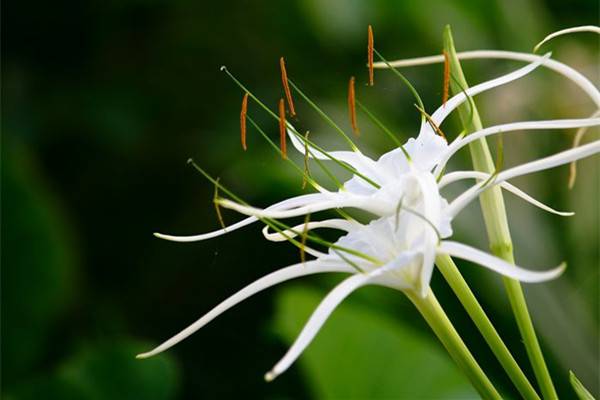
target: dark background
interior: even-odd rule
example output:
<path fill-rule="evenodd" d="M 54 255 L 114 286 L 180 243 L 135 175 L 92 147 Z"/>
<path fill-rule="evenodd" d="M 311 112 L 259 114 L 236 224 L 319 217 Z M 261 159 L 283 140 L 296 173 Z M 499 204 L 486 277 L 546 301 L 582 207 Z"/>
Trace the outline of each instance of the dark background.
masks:
<path fill-rule="evenodd" d="M 218 228 L 212 202 L 213 186 L 185 163 L 189 156 L 252 204 L 263 206 L 301 192 L 301 179 L 250 129 L 247 153 L 240 150 L 238 126 L 241 91 L 218 69 L 223 63 L 273 109 L 281 94 L 278 59 L 285 54 L 289 75 L 347 129 L 345 92 L 348 76 L 356 75 L 358 96 L 405 140 L 416 131 L 419 119 L 409 94 L 389 72 L 376 73 L 376 87 L 366 90 L 366 26 L 374 25 L 377 47 L 389 60 L 440 53 L 443 25 L 452 24 L 458 49 L 488 48 L 527 51 L 546 34 L 565 27 L 598 23 L 598 1 L 349 1 L 335 0 L 255 1 L 110 0 L 73 2 L 12 1 L 2 4 L 2 393 L 6 399 L 45 399 L 306 398 L 354 396 L 415 398 L 432 393 L 436 384 L 459 397 L 473 394 L 407 300 L 395 292 L 378 288 L 363 289 L 342 306 L 298 363 L 274 382 L 267 385 L 261 377 L 282 356 L 315 303 L 339 278 L 312 278 L 272 289 L 243 303 L 164 355 L 143 362 L 133 357 L 180 330 L 234 291 L 274 269 L 298 261 L 298 252 L 291 245 L 266 242 L 255 225 L 220 238 L 193 244 L 168 243 L 152 237 L 152 231 L 189 235 Z M 507 201 L 518 262 L 527 267 L 548 267 L 566 259 L 570 267 L 558 282 L 527 286 L 528 299 L 556 385 L 565 398 L 574 398 L 566 377 L 571 368 L 596 396 L 599 391 L 598 346 L 598 159 L 581 162 L 575 190 L 566 189 L 567 167 L 515 181 L 520 186 L 554 207 L 578 212 L 570 219 L 547 215 L 510 197 Z M 526 119 L 582 117 L 593 113 L 592 104 L 575 88 L 551 72 L 538 71 L 531 77 L 483 96 L 478 101 L 486 124 Z M 532 377 L 499 278 L 465 263 L 460 266 L 524 369 Z M 487 372 L 508 397 L 515 395 L 509 381 L 438 275 L 432 284 L 455 324 Z M 558 39 L 547 46 L 557 59 L 570 64 L 598 83 L 598 40 L 589 33 Z M 570 146 L 573 130 L 545 135 L 514 135 L 505 142 L 507 164 L 516 164 Z M 442 66 L 407 69 L 406 73 L 432 110 L 441 102 Z M 457 239 L 486 248 L 479 211 L 475 205 L 455 225 Z M 470 82 L 479 82 L 507 72 L 521 64 L 498 61 L 469 61 L 464 64 Z M 306 105 L 299 105 L 301 124 L 312 129 L 315 140 L 331 149 L 342 145 Z M 364 119 L 359 145 L 374 156 L 392 148 Z M 252 104 L 249 111 L 276 140 L 278 126 Z M 233 212 L 223 212 L 227 222 L 239 219 Z M 447 131 L 459 132 L 451 120 Z"/>

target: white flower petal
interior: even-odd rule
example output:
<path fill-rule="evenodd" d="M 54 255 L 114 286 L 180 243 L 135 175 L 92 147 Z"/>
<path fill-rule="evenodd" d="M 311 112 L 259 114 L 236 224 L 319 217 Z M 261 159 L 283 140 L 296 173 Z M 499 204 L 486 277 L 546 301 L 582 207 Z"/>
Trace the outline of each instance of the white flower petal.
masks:
<path fill-rule="evenodd" d="M 519 197 L 529 203 L 541 209 L 550 213 L 562 216 L 571 216 L 575 214 L 574 212 L 565 212 L 556 210 L 537 200 L 510 183 L 506 182 L 500 182 L 500 187 Z M 489 179 L 490 174 L 478 171 L 458 171 L 445 174 L 437 186 L 441 189 L 451 183 L 464 179 L 476 179 L 483 181 Z"/>
<path fill-rule="evenodd" d="M 261 218 L 274 218 L 274 219 L 295 217 L 335 208 L 350 207 L 364 207 L 366 200 L 358 197 L 342 196 L 338 199 L 330 200 L 326 200 L 288 210 L 273 210 L 263 209 L 242 205 L 227 199 L 221 200 L 219 203 L 222 207 L 232 209 L 240 213 Z"/>
<path fill-rule="evenodd" d="M 600 92 L 591 81 L 579 72 L 567 65 L 552 59 L 548 59 L 543 66 L 564 76 L 582 89 L 592 100 L 600 109 Z M 531 62 L 538 60 L 539 56 L 535 54 L 495 50 L 477 50 L 456 53 L 460 60 L 477 59 L 504 59 Z M 444 62 L 443 55 L 432 56 L 394 61 L 389 63 L 396 68 L 431 64 Z M 382 62 L 378 62 L 373 65 L 377 68 L 388 68 L 387 64 Z"/>
<path fill-rule="evenodd" d="M 440 107 L 432 114 L 431 118 L 437 126 L 440 126 L 447 116 L 454 110 L 463 103 L 468 100 L 468 96 L 472 97 L 478 94 L 491 89 L 511 82 L 525 76 L 549 60 L 550 54 L 543 56 L 539 56 L 537 60 L 517 70 L 499 77 L 471 87 L 466 90 L 466 95 L 463 91 L 449 99 L 444 105 Z M 421 132 L 434 130 L 427 121 L 423 121 L 421 128 Z"/>
<path fill-rule="evenodd" d="M 420 187 L 423 201 L 423 216 L 431 225 L 427 224 L 424 233 L 423 261 L 419 282 L 420 282 L 421 296 L 425 297 L 429 289 L 429 282 L 431 278 L 436 255 L 435 251 L 438 240 L 438 236 L 439 232 L 433 229 L 440 225 L 441 217 L 441 198 L 434 178 L 432 174 L 428 173 L 421 175 L 417 175 L 417 180 Z"/>
<path fill-rule="evenodd" d="M 271 381 L 279 375 L 287 370 L 291 364 L 295 361 L 310 343 L 327 319 L 338 305 L 352 292 L 362 286 L 368 283 L 370 276 L 359 274 L 348 278 L 335 287 L 324 299 L 313 313 L 296 340 L 292 346 L 285 355 L 265 376 L 265 380 Z"/>
<path fill-rule="evenodd" d="M 178 242 L 192 242 L 205 240 L 220 236 L 246 226 L 259 220 L 254 216 L 250 216 L 250 217 L 221 229 L 202 234 L 189 236 L 181 236 L 169 235 L 158 233 L 154 233 L 154 236 L 166 240 Z M 327 193 L 313 193 L 295 197 L 281 201 L 266 208 L 266 210 L 272 210 L 287 209 L 307 205 L 305 204 L 324 199 Z"/>
<path fill-rule="evenodd" d="M 463 208 L 476 198 L 484 191 L 495 185 L 512 178 L 548 169 L 575 161 L 596 154 L 600 152 L 600 140 L 547 157 L 514 167 L 500 173 L 496 177 L 494 181 L 484 186 L 477 184 L 461 194 L 450 204 L 446 211 L 451 218 L 455 217 Z"/>
<path fill-rule="evenodd" d="M 600 27 L 596 26 L 589 25 L 587 26 L 582 26 L 569 28 L 557 31 L 552 33 L 548 35 L 534 47 L 533 51 L 534 53 L 544 44 L 550 40 L 556 37 L 567 34 L 581 32 L 588 32 L 600 34 Z"/>
<path fill-rule="evenodd" d="M 455 153 L 468 144 L 487 136 L 502 133 L 509 133 L 524 130 L 530 130 L 535 131 L 549 129 L 547 130 L 587 127 L 600 125 L 600 118 L 584 118 L 582 119 L 567 119 L 553 120 L 531 121 L 518 122 L 510 123 L 489 127 L 472 133 L 462 138 L 458 138 L 450 145 L 441 159 L 434 172 L 436 176 L 445 168 L 447 162 Z"/>
<path fill-rule="evenodd" d="M 523 282 L 541 282 L 553 279 L 561 275 L 566 267 L 564 263 L 553 269 L 545 271 L 533 271 L 521 268 L 516 266 L 490 254 L 466 245 L 457 242 L 449 241 L 442 241 L 438 249 L 438 252 L 473 262 L 500 274 Z"/>
<path fill-rule="evenodd" d="M 293 238 L 304 231 L 308 231 L 319 228 L 329 228 L 343 230 L 348 232 L 361 226 L 359 223 L 343 219 L 329 219 L 329 220 L 309 222 L 306 224 L 300 224 L 295 226 L 288 230 L 283 231 L 282 233 L 278 232 L 273 233 L 269 232 L 269 226 L 265 226 L 262 232 L 265 238 L 270 241 L 279 242 L 288 241 L 288 238 Z"/>
<path fill-rule="evenodd" d="M 222 302 L 202 317 L 179 333 L 158 346 L 151 351 L 137 355 L 137 358 L 147 358 L 162 352 L 173 346 L 191 335 L 221 314 L 249 297 L 257 293 L 280 283 L 299 277 L 318 273 L 331 272 L 353 272 L 354 270 L 342 264 L 326 263 L 319 261 L 310 261 L 303 264 L 298 264 L 286 267 L 271 273 L 263 277 L 252 283 Z"/>

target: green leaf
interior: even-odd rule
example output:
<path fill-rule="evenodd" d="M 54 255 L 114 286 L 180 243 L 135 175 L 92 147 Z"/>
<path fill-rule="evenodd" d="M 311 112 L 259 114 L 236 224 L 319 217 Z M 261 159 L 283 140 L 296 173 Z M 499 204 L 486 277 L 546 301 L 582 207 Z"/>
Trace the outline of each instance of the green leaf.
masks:
<path fill-rule="evenodd" d="M 355 304 L 350 301 L 341 305 L 330 318 L 309 347 L 302 355 L 298 362 L 316 398 L 477 398 L 476 394 L 439 344 L 432 344 L 430 340 L 379 311 Z M 280 292 L 277 299 L 277 309 L 275 321 L 275 330 L 286 343 L 291 344 L 312 312 L 324 296 L 317 291 L 306 287 L 295 287 Z"/>
<path fill-rule="evenodd" d="M 2 255 L 2 359 L 4 388 L 9 387 L 32 369 L 44 356 L 51 329 L 56 326 L 57 320 L 70 304 L 74 290 L 77 263 L 75 251 L 65 217 L 58 198 L 54 196 L 37 165 L 25 146 L 11 142 L 11 151 L 7 151 L 2 161 L 3 216 L 1 241 Z"/>
<path fill-rule="evenodd" d="M 167 400 L 176 398 L 180 379 L 179 370 L 172 358 L 165 354 L 146 360 L 136 360 L 134 355 L 151 346 L 147 343 L 141 343 L 137 341 L 119 339 L 114 341 L 104 341 L 100 343 L 89 343 L 83 346 L 53 372 L 23 382 L 6 396 L 14 400 L 54 399 L 67 400 L 141 399 L 156 400 Z"/>
<path fill-rule="evenodd" d="M 569 371 L 569 376 L 570 382 L 575 392 L 580 400 L 595 400 L 595 399 L 590 392 L 586 389 L 573 372 L 574 371 Z"/>

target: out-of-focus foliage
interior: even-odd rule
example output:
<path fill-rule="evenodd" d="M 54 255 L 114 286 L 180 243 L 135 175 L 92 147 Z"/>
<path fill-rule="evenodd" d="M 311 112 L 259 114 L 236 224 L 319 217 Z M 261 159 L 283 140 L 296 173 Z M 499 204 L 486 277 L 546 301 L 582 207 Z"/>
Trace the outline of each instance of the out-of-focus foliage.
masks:
<path fill-rule="evenodd" d="M 366 25 L 374 25 L 377 48 L 389 59 L 432 54 L 440 51 L 442 27 L 452 23 L 458 49 L 491 48 L 527 51 L 548 32 L 569 26 L 598 23 L 598 1 L 515 0 L 341 1 L 326 0 L 203 2 L 185 0 L 48 2 L 29 0 L 3 3 L 2 44 L 2 397 L 15 399 L 186 398 L 313 398 L 327 395 L 326 383 L 341 385 L 360 371 L 365 392 L 383 382 L 423 382 L 434 373 L 458 392 L 465 381 L 449 365 L 423 322 L 415 328 L 416 313 L 394 292 L 370 289 L 356 293 L 357 302 L 342 307 L 299 363 L 273 383 L 266 384 L 261 377 L 284 352 L 315 301 L 312 287 L 323 279 L 308 279 L 302 288 L 276 296 L 274 291 L 250 299 L 156 360 L 134 360 L 134 354 L 177 332 L 226 296 L 265 273 L 298 260 L 298 251 L 289 245 L 265 243 L 257 225 L 208 242 L 183 245 L 158 241 L 151 232 L 194 233 L 218 228 L 211 199 L 213 187 L 184 163 L 190 156 L 252 204 L 266 205 L 300 191 L 301 179 L 250 129 L 247 153 L 240 150 L 238 134 L 240 92 L 218 69 L 224 63 L 272 108 L 281 96 L 278 57 L 286 55 L 289 76 L 344 127 L 348 128 L 345 93 L 348 77 L 357 76 L 357 96 L 403 139 L 413 134 L 420 120 L 409 94 L 390 73 L 377 72 L 375 88 L 365 88 Z M 528 299 L 552 373 L 564 398 L 574 397 L 567 372 L 572 369 L 592 394 L 598 395 L 599 314 L 598 255 L 598 162 L 595 158 L 581 163 L 575 190 L 566 190 L 567 168 L 517 180 L 516 184 L 559 209 L 573 209 L 578 215 L 569 219 L 546 215 L 507 196 L 518 261 L 527 266 L 556 265 L 562 258 L 571 265 L 559 282 L 526 286 Z M 485 124 L 533 118 L 587 117 L 594 109 L 578 90 L 550 72 L 541 72 L 477 99 Z M 528 365 L 498 278 L 465 263 L 460 266 L 519 361 Z M 445 285 L 435 276 L 434 288 L 462 335 L 493 380 L 510 395 L 510 383 Z M 598 82 L 597 38 L 586 34 L 557 39 L 543 48 Z M 529 135 L 518 134 L 505 138 L 506 166 L 569 147 L 573 132 Z M 442 69 L 440 65 L 406 70 L 430 110 L 436 108 L 441 99 Z M 306 105 L 298 100 L 299 126 L 311 130 L 311 137 L 328 149 L 344 145 Z M 486 247 L 478 207 L 472 207 L 456 221 L 455 230 L 464 241 Z M 511 62 L 465 61 L 467 77 L 474 84 L 517 67 Z M 359 113 L 362 135 L 358 142 L 367 154 L 378 154 L 392 148 Z M 431 356 L 436 369 L 422 363 L 400 372 L 406 357 L 377 367 L 376 360 L 349 370 L 353 363 L 363 363 L 366 350 L 377 355 L 407 354 L 414 361 Z M 277 124 L 251 104 L 248 112 L 276 139 Z M 402 338 L 417 345 L 384 350 L 372 344 Z M 339 333 L 345 323 L 358 326 L 348 337 Z M 324 347 L 344 345 L 343 338 L 353 343 L 327 355 Z M 355 344 L 358 332 L 371 349 Z M 452 121 L 444 127 L 449 135 L 457 133 Z M 317 367 L 325 356 L 328 372 Z M 226 222 L 240 217 L 225 211 Z M 291 309 L 284 317 L 273 312 Z"/>
<path fill-rule="evenodd" d="M 416 329 L 405 325 L 377 310 L 359 306 L 351 301 L 343 303 L 326 324 L 327 328 L 315 339 L 300 361 L 316 398 L 358 398 L 362 399 L 401 398 L 473 398 L 477 395 L 446 354 L 441 345 L 433 344 Z M 323 296 L 322 292 L 301 287 L 283 290 L 276 299 L 278 304 L 274 329 L 289 342 L 293 341 Z M 344 360 L 334 356 L 335 354 L 347 354 Z M 423 324 L 417 319 L 417 325 Z M 415 374 L 408 371 L 420 371 Z"/>

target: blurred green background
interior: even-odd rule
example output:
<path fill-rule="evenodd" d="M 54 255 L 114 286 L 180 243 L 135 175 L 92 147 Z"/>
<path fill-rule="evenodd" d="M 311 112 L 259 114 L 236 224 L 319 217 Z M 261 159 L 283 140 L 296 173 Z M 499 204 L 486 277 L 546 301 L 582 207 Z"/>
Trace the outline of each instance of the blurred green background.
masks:
<path fill-rule="evenodd" d="M 289 75 L 346 129 L 346 79 L 357 75 L 357 95 L 405 140 L 417 130 L 419 119 L 410 95 L 389 72 L 377 72 L 375 88 L 365 88 L 366 26 L 374 25 L 376 46 L 389 60 L 439 53 L 443 25 L 452 24 L 458 49 L 490 48 L 528 52 L 547 33 L 569 26 L 598 23 L 599 6 L 596 0 L 394 1 L 295 0 L 291 1 L 202 1 L 126 0 L 50 2 L 26 1 L 4 2 L 2 36 L 2 397 L 8 399 L 133 399 L 249 398 L 280 399 L 329 398 L 473 398 L 472 390 L 404 296 L 382 288 L 362 288 L 336 311 L 298 363 L 273 383 L 266 384 L 261 377 L 281 357 L 320 298 L 339 280 L 339 276 L 312 278 L 282 285 L 248 300 L 165 354 L 142 362 L 133 357 L 174 334 L 236 290 L 276 268 L 296 262 L 300 257 L 294 246 L 265 242 L 257 225 L 205 242 L 178 245 L 153 238 L 152 231 L 189 235 L 218 228 L 212 204 L 213 187 L 184 162 L 191 157 L 251 203 L 263 206 L 301 192 L 301 178 L 250 128 L 247 153 L 240 149 L 238 132 L 241 93 L 218 68 L 224 64 L 272 107 L 282 94 L 277 59 L 285 54 Z M 518 262 L 528 267 L 550 267 L 565 259 L 571 266 L 559 281 L 525 288 L 550 369 L 564 398 L 574 398 L 567 379 L 571 368 L 594 394 L 599 394 L 599 172 L 597 158 L 580 163 L 576 188 L 567 190 L 567 167 L 516 180 L 516 184 L 557 208 L 577 211 L 569 219 L 548 215 L 506 195 Z M 522 120 L 589 116 L 594 108 L 576 87 L 550 72 L 537 70 L 532 76 L 477 98 L 485 124 Z M 459 265 L 524 369 L 532 377 L 499 277 L 465 263 Z M 440 276 L 434 276 L 433 286 L 466 342 L 507 398 L 516 397 L 510 383 Z M 574 131 L 546 134 L 513 134 L 505 138 L 506 164 L 511 165 L 569 147 Z M 559 38 L 545 48 L 598 83 L 598 39 L 591 34 Z M 436 65 L 405 70 L 431 110 L 440 104 L 443 67 Z M 485 235 L 477 204 L 472 206 L 455 223 L 456 238 L 486 249 Z M 306 105 L 298 105 L 300 126 L 311 129 L 312 138 L 329 149 L 343 145 Z M 465 61 L 467 79 L 474 83 L 506 73 L 521 64 L 496 61 Z M 362 133 L 359 143 L 367 154 L 376 155 L 392 147 L 360 114 Z M 249 111 L 276 140 L 277 125 L 252 104 Z M 467 155 L 463 153 L 451 167 L 468 166 Z M 445 127 L 450 136 L 459 131 L 454 120 Z M 223 212 L 227 223 L 241 218 L 231 212 Z"/>

